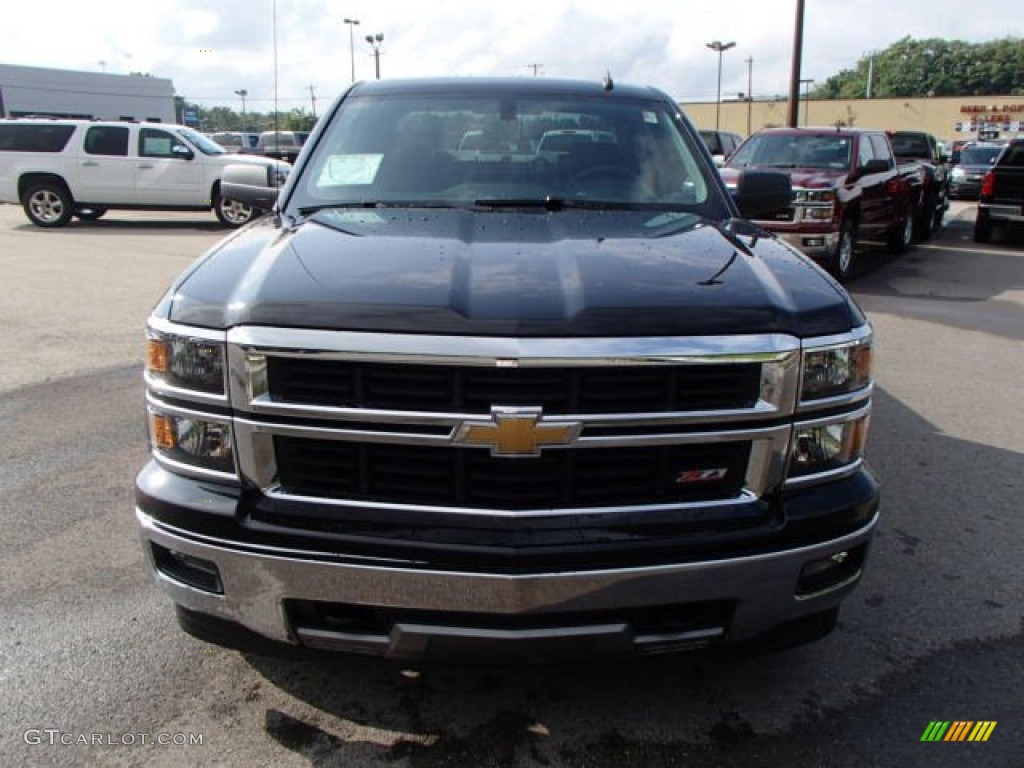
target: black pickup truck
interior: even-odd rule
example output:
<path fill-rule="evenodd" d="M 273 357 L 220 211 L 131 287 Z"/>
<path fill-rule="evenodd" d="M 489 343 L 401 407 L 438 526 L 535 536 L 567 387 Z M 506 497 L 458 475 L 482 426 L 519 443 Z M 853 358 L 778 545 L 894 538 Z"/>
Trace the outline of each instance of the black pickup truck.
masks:
<path fill-rule="evenodd" d="M 1006 227 L 1024 224 L 1024 139 L 1015 139 L 1010 142 L 995 161 L 992 167 L 982 178 L 977 212 L 974 230 L 974 241 L 981 243 L 990 242 L 994 226 Z"/>
<path fill-rule="evenodd" d="M 920 240 L 927 240 L 941 225 L 949 205 L 950 170 L 948 159 L 936 138 L 931 134 L 919 131 L 895 131 L 890 133 L 890 139 L 898 164 L 917 163 L 922 170 L 923 189 L 915 223 L 915 235 Z"/>
<path fill-rule="evenodd" d="M 872 396 L 871 327 L 844 289 L 794 248 L 741 218 L 787 205 L 792 191 L 786 175 L 755 171 L 740 175 L 732 198 L 696 130 L 667 95 L 647 88 L 553 80 L 476 78 L 356 83 L 322 117 L 284 188 L 242 166 L 228 171 L 231 194 L 272 212 L 212 248 L 175 281 L 149 317 L 145 384 L 152 457 L 136 478 L 136 513 L 152 577 L 176 604 L 180 626 L 204 640 L 261 653 L 287 648 L 333 649 L 401 659 L 495 657 L 535 660 L 594 654 L 649 654 L 748 641 L 778 645 L 815 639 L 833 628 L 840 603 L 859 582 L 878 517 L 879 489 L 863 459 Z"/>

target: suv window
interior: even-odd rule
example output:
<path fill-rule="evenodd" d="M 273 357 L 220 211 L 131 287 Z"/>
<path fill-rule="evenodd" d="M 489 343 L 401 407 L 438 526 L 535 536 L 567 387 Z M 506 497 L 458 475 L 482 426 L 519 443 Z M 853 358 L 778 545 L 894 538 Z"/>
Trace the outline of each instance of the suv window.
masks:
<path fill-rule="evenodd" d="M 85 153 L 96 155 L 123 156 L 128 155 L 129 135 L 129 128 L 119 126 L 92 126 L 87 131 L 84 146 Z"/>
<path fill-rule="evenodd" d="M 74 125 L 9 125 L 0 125 L 0 151 L 47 152 L 59 152 L 63 150 L 75 129 Z"/>

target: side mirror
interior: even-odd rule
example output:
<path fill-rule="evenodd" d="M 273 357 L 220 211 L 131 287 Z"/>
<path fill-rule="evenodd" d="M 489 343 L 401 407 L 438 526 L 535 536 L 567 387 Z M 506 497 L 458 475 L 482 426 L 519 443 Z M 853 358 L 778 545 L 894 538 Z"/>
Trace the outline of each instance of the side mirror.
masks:
<path fill-rule="evenodd" d="M 757 218 L 788 207 L 792 204 L 792 184 L 788 174 L 770 171 L 743 171 L 738 178 L 734 199 L 743 217 L 749 219 Z"/>
<path fill-rule="evenodd" d="M 194 154 L 190 148 L 180 144 L 174 144 L 171 148 L 171 152 L 174 157 L 188 161 L 194 159 Z"/>
<path fill-rule="evenodd" d="M 276 168 L 272 165 L 253 165 L 233 164 L 225 167 L 221 180 L 221 195 L 226 198 L 240 202 L 252 208 L 266 211 L 272 209 L 276 203 L 279 192 L 279 187 L 276 182 Z"/>

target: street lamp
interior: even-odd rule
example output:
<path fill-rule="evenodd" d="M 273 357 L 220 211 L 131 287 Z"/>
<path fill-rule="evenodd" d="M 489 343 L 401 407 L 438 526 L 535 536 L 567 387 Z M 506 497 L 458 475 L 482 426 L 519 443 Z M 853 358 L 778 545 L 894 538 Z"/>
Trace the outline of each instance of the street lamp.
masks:
<path fill-rule="evenodd" d="M 722 43 L 721 41 L 716 40 L 706 44 L 706 47 L 718 53 L 718 73 L 717 84 L 716 107 L 716 123 L 715 128 L 719 130 L 720 116 L 721 94 L 722 53 L 727 50 L 736 46 L 735 42 Z"/>
<path fill-rule="evenodd" d="M 346 18 L 345 17 L 344 22 L 348 26 L 350 33 L 350 47 L 351 69 L 351 82 L 354 83 L 355 79 L 354 52 L 354 46 L 353 27 L 360 24 L 359 20 Z"/>
<path fill-rule="evenodd" d="M 246 132 L 246 98 L 248 94 L 246 89 L 234 90 L 234 93 L 240 97 L 242 108 L 242 131 Z"/>
<path fill-rule="evenodd" d="M 365 38 L 366 42 L 372 46 L 375 64 L 376 79 L 380 80 L 380 46 L 384 37 L 382 33 L 377 33 L 374 35 L 367 35 Z"/>
<path fill-rule="evenodd" d="M 809 125 L 809 86 L 815 82 L 814 79 L 800 79 L 799 83 L 805 85 L 804 89 L 805 123 L 805 127 Z"/>

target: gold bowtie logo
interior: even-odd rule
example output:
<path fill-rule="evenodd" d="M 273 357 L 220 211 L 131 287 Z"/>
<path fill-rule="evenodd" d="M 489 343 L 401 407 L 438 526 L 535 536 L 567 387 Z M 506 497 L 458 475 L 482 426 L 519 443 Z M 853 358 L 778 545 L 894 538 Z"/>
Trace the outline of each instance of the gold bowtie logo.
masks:
<path fill-rule="evenodd" d="M 571 445 L 582 431 L 582 424 L 575 422 L 542 423 L 542 409 L 538 407 L 524 408 L 493 406 L 489 421 L 467 421 L 460 425 L 453 439 L 457 445 L 488 447 L 493 457 L 519 458 L 538 457 L 544 447 Z"/>

